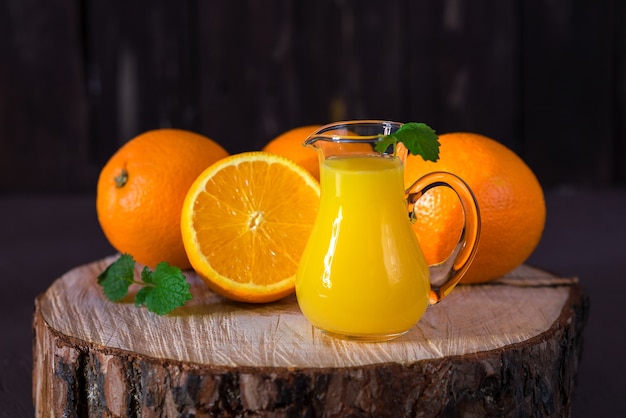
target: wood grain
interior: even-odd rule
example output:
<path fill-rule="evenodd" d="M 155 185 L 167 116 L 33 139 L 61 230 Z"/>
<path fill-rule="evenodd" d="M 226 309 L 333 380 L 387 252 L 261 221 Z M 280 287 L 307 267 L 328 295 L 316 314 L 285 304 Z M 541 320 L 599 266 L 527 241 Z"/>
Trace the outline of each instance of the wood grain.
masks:
<path fill-rule="evenodd" d="M 396 395 L 415 413 L 423 407 L 430 385 L 437 381 L 428 411 L 439 414 L 449 408 L 468 411 L 466 403 L 479 411 L 502 411 L 542 407 L 548 416 L 569 410 L 586 316 L 586 303 L 575 278 L 560 278 L 528 266 L 521 266 L 502 280 L 488 285 L 458 287 L 445 301 L 429 309 L 417 326 L 404 336 L 387 343 L 360 343 L 333 339 L 313 329 L 299 311 L 294 295 L 276 303 L 258 306 L 229 302 L 210 292 L 195 274 L 188 272 L 194 299 L 187 305 L 162 318 L 128 302 L 113 304 L 104 298 L 95 278 L 115 257 L 110 257 L 73 269 L 56 281 L 36 302 L 33 389 L 38 416 L 49 410 L 64 414 L 70 411 L 114 411 L 152 416 L 157 411 L 180 411 L 182 407 L 235 415 L 245 412 L 261 413 L 350 412 L 355 408 L 372 413 L 376 408 L 393 408 Z M 190 379 L 212 386 L 189 390 Z M 520 393 L 520 385 L 542 384 L 528 393 Z M 167 398 L 181 391 L 185 393 L 184 400 Z M 496 385 L 488 397 L 484 385 Z M 397 385 L 409 385 L 394 395 Z"/>
<path fill-rule="evenodd" d="M 117 348 L 157 358 L 166 358 L 179 361 L 227 366 L 290 367 L 347 367 L 398 361 L 409 362 L 479 352 L 525 341 L 547 330 L 558 317 L 569 294 L 566 287 L 459 286 L 444 303 L 431 307 L 416 327 L 407 334 L 388 344 L 364 344 L 329 338 L 311 327 L 300 311 L 294 295 L 276 303 L 258 306 L 229 302 L 209 291 L 192 271 L 186 274 L 192 286 L 193 300 L 168 316 L 161 317 L 143 309 L 138 309 L 131 303 L 114 304 L 105 299 L 95 277 L 113 260 L 107 259 L 71 271 L 60 280 L 56 281 L 39 301 L 42 315 L 50 327 L 66 335 L 108 347 Z M 526 266 L 514 272 L 520 282 L 547 274 Z"/>

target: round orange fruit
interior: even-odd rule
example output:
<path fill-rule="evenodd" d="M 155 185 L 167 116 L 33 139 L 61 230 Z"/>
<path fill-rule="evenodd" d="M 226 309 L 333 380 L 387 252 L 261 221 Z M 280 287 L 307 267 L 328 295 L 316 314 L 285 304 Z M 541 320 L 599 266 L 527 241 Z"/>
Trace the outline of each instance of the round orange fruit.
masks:
<path fill-rule="evenodd" d="M 303 142 L 312 134 L 319 129 L 322 125 L 309 125 L 298 127 L 285 132 L 268 142 L 261 151 L 283 156 L 290 159 L 303 167 L 307 170 L 319 181 L 319 162 L 317 152 L 311 148 L 303 146 Z"/>
<path fill-rule="evenodd" d="M 96 201 L 98 220 L 105 235 L 113 247 L 120 252 L 131 254 L 139 263 L 153 267 L 164 260 L 182 269 L 190 268 L 190 264 L 184 249 L 180 229 L 180 215 L 183 201 L 189 187 L 200 173 L 214 162 L 227 156 L 227 151 L 211 139 L 189 131 L 174 129 L 157 129 L 140 134 L 123 145 L 109 160 L 101 171 L 98 180 Z"/>
<path fill-rule="evenodd" d="M 456 132 L 440 135 L 440 159 L 436 162 L 426 162 L 419 156 L 410 155 L 405 166 L 405 183 L 407 187 L 420 176 L 433 171 L 448 171 L 464 179 L 474 193 L 479 207 L 482 222 L 479 244 L 474 260 L 461 281 L 463 283 L 479 283 L 493 280 L 507 273 L 525 261 L 538 245 L 544 229 L 546 212 L 543 190 L 535 175 L 523 160 L 507 147 L 488 137 L 473 133 Z M 444 187 L 437 187 L 426 192 L 415 205 L 417 220 L 413 226 L 429 264 L 441 262 L 448 256 L 458 241 L 462 226 L 461 209 L 454 192 Z"/>
<path fill-rule="evenodd" d="M 213 291 L 232 300 L 253 303 L 260 303 L 278 300 L 294 291 L 296 270 L 302 253 L 311 231 L 319 204 L 320 187 L 317 181 L 307 170 L 284 157 L 260 151 L 237 154 L 218 161 L 203 172 L 192 185 L 184 201 L 180 223 L 184 244 L 193 268 Z"/>

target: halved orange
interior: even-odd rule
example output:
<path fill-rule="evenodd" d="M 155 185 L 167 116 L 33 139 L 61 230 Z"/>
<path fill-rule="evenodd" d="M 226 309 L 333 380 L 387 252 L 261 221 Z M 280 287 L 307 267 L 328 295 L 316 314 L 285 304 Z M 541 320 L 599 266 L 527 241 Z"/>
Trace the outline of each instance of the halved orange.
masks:
<path fill-rule="evenodd" d="M 181 231 L 186 252 L 193 268 L 212 290 L 221 295 L 237 301 L 256 303 L 275 301 L 294 292 L 295 276 L 300 258 L 310 234 L 319 204 L 320 189 L 317 180 L 305 169 L 284 157 L 264 152 L 246 152 L 222 159 L 205 170 L 190 187 L 183 204 L 181 219 Z"/>

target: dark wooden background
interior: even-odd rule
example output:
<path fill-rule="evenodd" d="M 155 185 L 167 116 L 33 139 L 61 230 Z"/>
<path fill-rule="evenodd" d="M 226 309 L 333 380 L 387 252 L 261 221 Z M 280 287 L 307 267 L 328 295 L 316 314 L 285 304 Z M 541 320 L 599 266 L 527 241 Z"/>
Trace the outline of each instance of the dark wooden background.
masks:
<path fill-rule="evenodd" d="M 99 169 L 120 145 L 140 132 L 159 127 L 176 127 L 198 131 L 218 141 L 232 153 L 260 148 L 275 135 L 295 126 L 353 118 L 375 118 L 427 122 L 440 133 L 461 130 L 486 134 L 509 146 L 527 161 L 545 187 L 613 185 L 626 183 L 626 2 L 622 0 L 397 0 L 376 1 L 338 0 L 204 0 L 0 0 L 0 192 L 94 192 Z"/>

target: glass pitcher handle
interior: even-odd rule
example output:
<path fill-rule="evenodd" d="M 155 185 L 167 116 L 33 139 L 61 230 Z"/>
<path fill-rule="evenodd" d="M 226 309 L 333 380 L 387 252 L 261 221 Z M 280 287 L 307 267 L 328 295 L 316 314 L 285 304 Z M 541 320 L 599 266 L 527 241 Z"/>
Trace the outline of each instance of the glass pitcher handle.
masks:
<path fill-rule="evenodd" d="M 460 200 L 464 217 L 464 223 L 459 241 L 450 255 L 443 262 L 429 266 L 431 288 L 429 297 L 431 305 L 436 304 L 451 292 L 463 277 L 475 255 L 479 240 L 481 223 L 480 214 L 477 202 L 473 193 L 469 187 L 460 177 L 448 172 L 433 172 L 425 175 L 414 182 L 406 191 L 410 218 L 414 221 L 416 217 L 414 210 L 416 201 L 431 188 L 443 186 L 452 189 Z"/>

